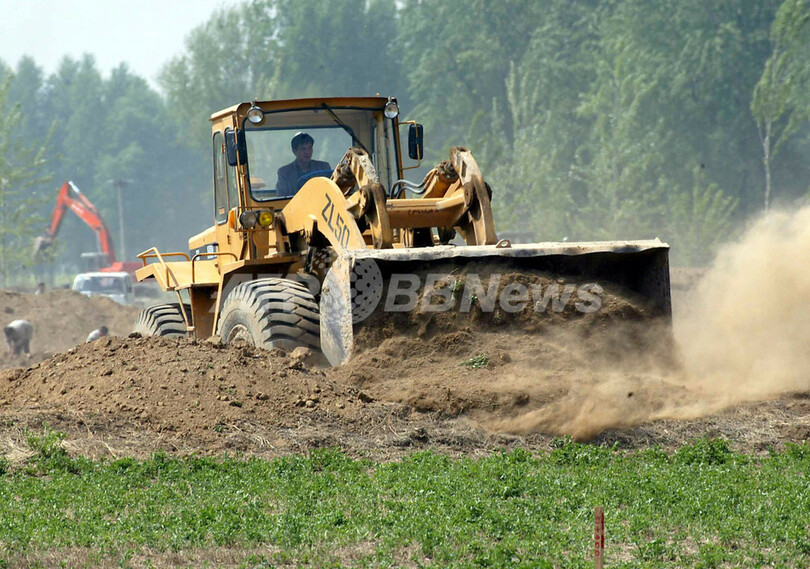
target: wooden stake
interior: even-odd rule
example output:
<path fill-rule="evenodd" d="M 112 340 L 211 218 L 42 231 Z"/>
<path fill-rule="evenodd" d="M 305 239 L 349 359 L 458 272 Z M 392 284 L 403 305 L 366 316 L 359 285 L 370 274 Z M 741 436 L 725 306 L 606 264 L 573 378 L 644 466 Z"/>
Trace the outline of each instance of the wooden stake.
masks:
<path fill-rule="evenodd" d="M 604 519 L 604 507 L 595 507 L 595 514 L 594 541 L 594 553 L 595 569 L 603 569 L 604 565 L 605 534 Z"/>

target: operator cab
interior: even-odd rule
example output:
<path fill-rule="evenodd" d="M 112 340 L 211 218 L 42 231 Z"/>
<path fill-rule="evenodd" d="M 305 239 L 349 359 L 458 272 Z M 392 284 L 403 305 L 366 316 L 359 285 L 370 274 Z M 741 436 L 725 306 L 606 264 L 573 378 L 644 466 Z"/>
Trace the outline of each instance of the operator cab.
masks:
<path fill-rule="evenodd" d="M 422 151 L 421 124 L 398 121 L 399 109 L 395 98 L 371 97 L 302 99 L 244 102 L 211 115 L 214 200 L 214 225 L 189 239 L 189 249 L 196 258 L 248 265 L 275 256 L 287 256 L 293 264 L 297 245 L 289 240 L 303 238 L 305 231 L 299 229 L 291 238 L 282 211 L 312 178 L 324 183 L 337 172 L 336 179 L 341 180 L 360 148 L 364 160 L 369 160 L 386 199 L 405 197 L 404 187 L 412 190 L 417 184 L 404 185 L 403 171 L 421 166 Z M 313 163 L 292 171 L 299 157 L 293 140 L 304 133 L 310 142 L 307 158 Z M 400 141 L 400 127 L 410 125 L 405 152 Z M 338 188 L 348 200 L 355 191 L 355 186 Z M 321 222 L 339 224 L 340 220 L 330 218 Z"/>
<path fill-rule="evenodd" d="M 399 137 L 398 107 L 395 98 L 366 97 L 354 98 L 306 99 L 244 103 L 212 115 L 215 204 L 216 223 L 224 223 L 233 208 L 269 206 L 279 210 L 308 179 L 317 176 L 329 177 L 351 147 L 363 148 L 369 156 L 384 187 L 389 188 L 402 177 L 403 168 Z M 294 138 L 302 133 L 312 138 L 311 160 L 315 167 L 296 167 L 297 155 L 291 145 Z M 279 174 L 292 171 L 295 187 L 291 190 Z M 240 186 L 246 186 L 244 196 L 249 203 L 239 204 Z M 414 140 L 409 140 L 409 156 L 414 157 Z M 417 142 L 420 159 L 422 145 L 421 138 Z"/>

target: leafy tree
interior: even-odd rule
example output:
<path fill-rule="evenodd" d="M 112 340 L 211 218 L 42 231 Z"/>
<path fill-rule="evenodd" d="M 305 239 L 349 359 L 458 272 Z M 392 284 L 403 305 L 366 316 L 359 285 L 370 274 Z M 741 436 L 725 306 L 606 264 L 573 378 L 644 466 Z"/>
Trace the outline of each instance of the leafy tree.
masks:
<path fill-rule="evenodd" d="M 166 92 L 169 105 L 182 111 L 182 119 L 192 121 L 185 123 L 186 131 L 190 126 L 189 138 L 198 142 L 190 142 L 194 147 L 207 149 L 210 130 L 208 119 L 211 113 L 239 102 L 263 96 L 262 80 L 268 72 L 268 66 L 273 64 L 272 54 L 269 49 L 273 39 L 263 40 L 257 30 L 267 25 L 268 38 L 272 38 L 272 17 L 265 18 L 265 12 L 260 8 L 265 2 L 256 1 L 219 10 L 204 24 L 193 30 L 186 39 L 186 50 L 184 54 L 174 57 L 163 68 L 159 76 L 159 82 Z"/>
<path fill-rule="evenodd" d="M 762 148 L 762 161 L 765 179 L 764 188 L 764 209 L 768 210 L 772 199 L 772 168 L 774 159 L 784 145 L 810 116 L 810 99 L 807 94 L 810 83 L 810 54 L 808 48 L 810 44 L 810 4 L 805 0 L 785 0 L 779 9 L 772 25 L 770 35 L 772 51 L 754 91 L 751 109 L 757 124 Z"/>
<path fill-rule="evenodd" d="M 35 210 L 35 199 L 30 196 L 27 190 L 32 186 L 47 179 L 43 172 L 46 164 L 45 153 L 45 146 L 37 143 L 26 146 L 19 144 L 15 139 L 15 131 L 23 118 L 19 106 L 8 106 L 9 76 L 0 87 L 0 279 L 5 287 L 10 275 L 18 271 L 21 266 L 30 260 L 32 252 L 31 240 L 39 231 L 39 218 L 31 213 Z"/>
<path fill-rule="evenodd" d="M 696 167 L 694 171 L 694 185 L 691 192 L 680 192 L 668 195 L 670 218 L 670 233 L 674 236 L 673 249 L 674 263 L 692 266 L 704 264 L 710 260 L 717 248 L 732 232 L 732 216 L 739 203 L 739 199 L 725 195 L 714 183 L 706 185 L 701 168 Z"/>
<path fill-rule="evenodd" d="M 419 118 L 424 120 L 429 133 L 441 132 L 432 146 L 440 159 L 447 145 L 463 143 L 472 147 L 495 191 L 493 202 L 500 226 L 533 229 L 543 238 L 608 238 L 657 236 L 680 241 L 680 235 L 665 235 L 685 227 L 674 222 L 676 205 L 694 199 L 694 168 L 700 168 L 706 189 L 728 188 L 746 205 L 757 184 L 757 170 L 750 165 L 758 150 L 755 128 L 747 112 L 751 91 L 767 58 L 767 29 L 779 4 L 774 0 L 723 0 L 707 5 L 699 0 L 622 0 L 603 2 L 549 0 L 542 3 L 513 0 L 495 5 L 483 1 L 452 4 L 428 0 L 404 2 L 400 18 L 400 42 Z"/>
<path fill-rule="evenodd" d="M 66 90 L 66 95 L 70 104 L 70 114 L 65 117 L 62 146 L 58 149 L 62 152 L 61 167 L 70 172 L 70 177 L 88 187 L 93 179 L 94 162 L 87 157 L 102 154 L 108 142 L 101 137 L 93 135 L 95 130 L 93 126 L 103 124 L 107 117 L 107 106 L 104 96 L 103 80 L 92 56 L 86 54 L 77 66 L 74 78 Z"/>
<path fill-rule="evenodd" d="M 41 112 L 44 104 L 44 73 L 31 57 L 26 56 L 20 59 L 15 69 L 13 79 L 9 85 L 8 100 L 19 105 L 21 116 L 17 134 L 21 141 L 28 140 L 42 140 L 53 126 L 53 119 Z"/>
<path fill-rule="evenodd" d="M 400 69 L 400 59 L 393 46 L 396 33 L 396 10 L 394 0 L 343 0 L 336 2 L 321 0 L 253 0 L 216 12 L 209 21 L 192 31 L 187 39 L 185 53 L 174 58 L 164 67 L 160 75 L 160 83 L 166 91 L 170 105 L 186 109 L 194 115 L 194 136 L 203 144 L 207 156 L 210 113 L 245 100 L 315 96 L 345 96 L 405 92 Z"/>
<path fill-rule="evenodd" d="M 544 4 L 531 0 L 444 2 L 433 0 L 409 0 L 404 3 L 400 13 L 399 37 L 398 44 L 409 85 L 408 91 L 414 107 L 410 114 L 422 121 L 433 138 L 429 147 L 434 159 L 445 159 L 450 145 L 469 145 L 475 155 L 485 158 L 476 146 L 492 134 L 495 120 L 499 121 L 498 132 L 508 146 L 513 141 L 515 126 L 509 113 L 504 113 L 497 117 L 493 114 L 493 104 L 505 109 L 507 82 L 511 64 L 521 61 L 535 26 L 543 20 Z"/>
<path fill-rule="evenodd" d="M 572 213 L 576 207 L 576 181 L 570 174 L 570 160 L 560 126 L 569 118 L 557 109 L 548 109 L 542 97 L 542 88 L 538 85 L 537 74 L 523 72 L 514 64 L 507 80 L 507 99 L 506 108 L 513 124 L 517 125 L 512 143 L 501 154 L 501 160 L 490 159 L 492 167 L 486 172 L 494 187 L 493 209 L 502 227 L 523 230 L 532 230 L 540 240 L 560 240 L 572 234 Z M 492 139 L 503 142 L 507 135 L 497 129 Z M 496 153 L 489 147 L 483 147 L 484 156 L 491 156 Z"/>
<path fill-rule="evenodd" d="M 578 204 L 586 189 L 574 172 L 578 149 L 586 139 L 591 129 L 590 121 L 577 114 L 577 107 L 582 93 L 588 91 L 595 78 L 592 48 L 600 13 L 589 2 L 549 2 L 531 34 L 528 44 L 521 58 L 511 65 L 506 80 L 506 100 L 493 102 L 493 134 L 471 142 L 496 192 L 493 203 L 500 226 L 534 231 L 538 239 L 555 240 L 573 236 Z"/>
<path fill-rule="evenodd" d="M 755 128 L 746 110 L 750 103 L 750 94 L 768 54 L 767 31 L 779 2 L 775 0 L 724 0 L 708 3 L 697 0 L 625 0 L 618 3 L 612 17 L 605 20 L 605 36 L 623 39 L 630 50 L 643 56 L 635 64 L 657 82 L 657 89 L 645 107 L 641 124 L 658 125 L 667 136 L 666 142 L 660 140 L 656 151 L 666 158 L 661 172 L 678 191 L 691 192 L 693 167 L 701 165 L 708 181 L 716 183 L 748 203 L 759 193 L 759 172 L 752 159 L 758 152 L 758 141 Z"/>
<path fill-rule="evenodd" d="M 582 180 L 587 190 L 580 204 L 577 227 L 578 236 L 605 239 L 655 237 L 663 216 L 661 205 L 665 187 L 662 176 L 663 159 L 656 145 L 667 136 L 657 124 L 647 124 L 644 118 L 644 106 L 653 98 L 658 86 L 655 78 L 645 73 L 636 60 L 644 56 L 620 41 L 614 47 L 618 51 L 613 59 L 604 62 L 597 74 L 599 78 L 596 89 L 587 95 L 579 109 L 579 113 L 592 119 L 593 137 L 579 149 L 579 163 L 575 167 L 576 176 Z"/>
<path fill-rule="evenodd" d="M 186 237 L 197 232 L 206 219 L 201 197 L 210 183 L 206 178 L 207 166 L 191 160 L 188 146 L 177 142 L 182 136 L 189 137 L 188 127 L 170 115 L 172 110 L 148 85 L 143 79 L 132 75 L 124 65 L 115 70 L 103 86 L 108 118 L 99 130 L 107 144 L 96 160 L 92 186 L 95 191 L 97 206 L 103 209 L 109 225 L 118 239 L 119 256 L 125 253 L 136 253 L 154 245 L 184 250 Z M 119 194 L 123 213 L 126 242 L 120 243 Z M 167 238 L 166 226 L 173 227 L 171 240 Z M 185 238 L 180 239 L 181 231 L 186 231 Z"/>
<path fill-rule="evenodd" d="M 510 185 L 524 184 L 521 212 L 532 210 L 528 220 L 547 219 L 570 228 L 565 234 L 581 238 L 605 238 L 661 236 L 677 243 L 686 242 L 687 225 L 673 220 L 680 214 L 675 208 L 694 199 L 694 169 L 702 171 L 702 188 L 728 187 L 746 205 L 757 183 L 757 171 L 750 166 L 757 153 L 756 130 L 746 111 L 752 88 L 767 57 L 767 30 L 777 6 L 773 1 L 725 0 L 707 5 L 697 0 L 623 0 L 586 7 L 580 3 L 546 4 L 517 73 L 536 86 L 522 95 L 520 104 L 533 106 L 534 112 L 522 112 L 515 140 L 525 131 L 526 145 L 542 146 L 543 152 L 521 150 L 517 146 L 490 154 L 501 164 L 497 189 L 503 186 L 510 170 L 519 174 Z M 575 205 L 553 200 L 547 193 L 554 186 Z M 725 232 L 723 224 L 707 224 Z"/>
<path fill-rule="evenodd" d="M 275 57 L 273 71 L 265 74 L 270 80 L 267 85 L 269 95 L 275 98 L 318 96 L 342 96 L 373 95 L 377 93 L 404 96 L 404 84 L 401 78 L 403 61 L 394 47 L 397 33 L 397 16 L 395 2 L 391 0 L 342 0 L 338 2 L 322 0 L 277 0 L 263 3 L 264 11 L 276 14 L 274 35 L 266 36 L 278 38 L 270 46 Z"/>

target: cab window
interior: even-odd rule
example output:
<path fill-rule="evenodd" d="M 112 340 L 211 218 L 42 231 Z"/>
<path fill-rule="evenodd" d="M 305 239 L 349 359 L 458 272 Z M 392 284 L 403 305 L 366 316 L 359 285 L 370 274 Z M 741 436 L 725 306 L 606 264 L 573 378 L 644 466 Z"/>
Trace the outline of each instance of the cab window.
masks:
<path fill-rule="evenodd" d="M 214 182 L 214 197 L 215 219 L 217 224 L 223 223 L 227 220 L 228 214 L 228 187 L 226 175 L 227 166 L 227 162 L 225 150 L 224 137 L 221 132 L 216 132 L 213 137 L 213 160 Z"/>

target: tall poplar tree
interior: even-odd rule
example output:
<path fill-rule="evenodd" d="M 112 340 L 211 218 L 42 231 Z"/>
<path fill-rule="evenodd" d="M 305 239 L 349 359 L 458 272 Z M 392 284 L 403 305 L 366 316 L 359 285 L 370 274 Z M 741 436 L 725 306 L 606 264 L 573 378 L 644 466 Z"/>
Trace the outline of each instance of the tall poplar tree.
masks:
<path fill-rule="evenodd" d="M 22 144 L 15 138 L 16 130 L 22 121 L 22 114 L 18 105 L 8 105 L 8 93 L 11 80 L 11 75 L 0 86 L 0 280 L 3 286 L 7 285 L 11 274 L 18 272 L 21 266 L 30 262 L 33 254 L 32 239 L 40 232 L 41 220 L 36 214 L 36 198 L 31 197 L 30 192 L 31 187 L 46 180 L 47 176 L 44 171 L 46 165 L 45 146 L 34 143 Z"/>

